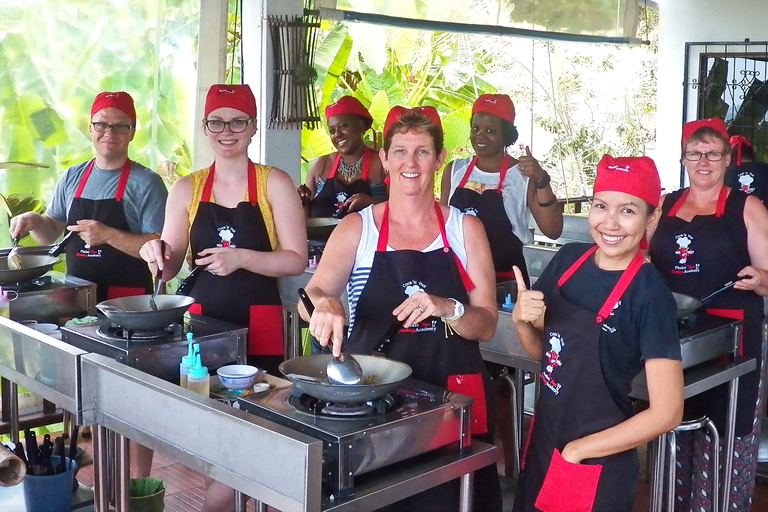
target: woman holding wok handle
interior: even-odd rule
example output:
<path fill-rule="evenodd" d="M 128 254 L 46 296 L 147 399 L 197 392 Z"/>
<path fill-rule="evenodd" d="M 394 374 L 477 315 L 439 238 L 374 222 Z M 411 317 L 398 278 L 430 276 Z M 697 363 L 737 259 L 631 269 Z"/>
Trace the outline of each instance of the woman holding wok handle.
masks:
<path fill-rule="evenodd" d="M 722 120 L 713 118 L 687 122 L 683 128 L 681 161 L 686 168 L 690 187 L 662 196 L 662 217 L 650 241 L 650 257 L 672 291 L 696 297 L 702 297 L 722 287 L 725 282 L 738 280 L 732 288 L 718 295 L 707 308 L 708 313 L 744 321 L 736 354 L 757 360 L 757 368 L 739 379 L 735 432 L 732 487 L 728 491 L 728 510 L 745 510 L 749 508 L 754 487 L 763 390 L 760 377 L 765 354 L 762 349 L 763 299 L 768 293 L 768 212 L 759 198 L 724 185 L 726 170 L 731 160 L 730 139 Z M 701 431 L 678 435 L 676 503 L 688 511 L 692 505 L 706 509 L 711 506 L 711 476 L 715 470 L 703 455 L 711 452 L 711 442 Z M 712 419 L 720 432 L 724 432 L 725 413 L 729 400 L 726 385 L 686 401 L 686 417 L 692 419 L 705 415 Z"/>
<path fill-rule="evenodd" d="M 390 175 L 390 201 L 366 208 L 345 218 L 331 235 L 320 264 L 305 290 L 316 307 L 310 319 L 301 305 L 300 312 L 309 322 L 310 333 L 324 346 L 331 345 L 335 356 L 341 352 L 370 354 L 395 321 L 403 325 L 391 339 L 388 357 L 409 364 L 413 370 L 413 378 L 473 397 L 471 431 L 477 439 L 493 443 L 493 396 L 490 380 L 480 355 L 478 342 L 490 339 L 494 333 L 498 314 L 492 260 L 488 243 L 479 220 L 454 208 L 437 204 L 433 196 L 435 174 L 445 158 L 441 120 L 433 107 L 406 108 L 394 107 L 387 116 L 384 131 L 384 146 L 379 156 Z M 453 481 L 404 500 L 384 509 L 396 511 L 448 511 L 458 509 L 458 481 Z M 501 511 L 501 496 L 496 466 L 492 465 L 475 472 L 475 510 Z M 350 314 L 348 339 L 345 312 L 339 299 L 346 286 L 348 293 Z"/>

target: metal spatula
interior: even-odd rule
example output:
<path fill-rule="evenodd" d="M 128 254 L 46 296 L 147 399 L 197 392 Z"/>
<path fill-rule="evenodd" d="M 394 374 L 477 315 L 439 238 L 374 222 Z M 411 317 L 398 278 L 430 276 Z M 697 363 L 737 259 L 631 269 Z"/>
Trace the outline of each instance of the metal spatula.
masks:
<path fill-rule="evenodd" d="M 155 301 L 155 297 L 158 293 L 162 284 L 162 270 L 158 268 L 155 278 L 155 286 L 152 294 L 150 297 L 150 306 L 154 311 L 158 310 L 158 307 Z"/>

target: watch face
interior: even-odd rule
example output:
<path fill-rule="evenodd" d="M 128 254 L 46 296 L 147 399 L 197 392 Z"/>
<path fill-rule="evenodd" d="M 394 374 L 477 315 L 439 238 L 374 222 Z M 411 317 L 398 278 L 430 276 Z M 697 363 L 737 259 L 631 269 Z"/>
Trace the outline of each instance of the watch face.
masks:
<path fill-rule="evenodd" d="M 464 306 L 461 302 L 457 301 L 455 301 L 454 310 L 454 315 L 452 315 L 456 318 L 461 317 L 464 313 Z"/>

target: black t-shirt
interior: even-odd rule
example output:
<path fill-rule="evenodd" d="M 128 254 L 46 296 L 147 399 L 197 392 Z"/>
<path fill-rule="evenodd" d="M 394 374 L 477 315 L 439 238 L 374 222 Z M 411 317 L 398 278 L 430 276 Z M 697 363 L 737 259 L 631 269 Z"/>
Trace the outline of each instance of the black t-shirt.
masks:
<path fill-rule="evenodd" d="M 726 169 L 725 178 L 725 185 L 737 190 L 741 190 L 747 194 L 754 195 L 761 199 L 763 203 L 768 204 L 768 164 L 757 162 L 742 162 L 741 166 L 731 165 Z"/>
<path fill-rule="evenodd" d="M 681 354 L 676 315 L 676 303 L 668 287 L 653 265 L 644 263 L 620 300 L 619 304 L 603 322 L 600 337 L 600 349 L 601 367 L 606 384 L 615 402 L 627 416 L 632 416 L 632 407 L 628 395 L 632 380 L 642 369 L 644 360 L 658 358 L 681 360 Z M 564 284 L 560 290 L 564 299 L 597 314 L 624 271 L 608 271 L 599 269 L 591 256 Z M 556 288 L 558 280 L 567 269 L 594 244 L 572 243 L 563 246 L 553 258 L 532 288 L 543 292 L 547 303 Z"/>

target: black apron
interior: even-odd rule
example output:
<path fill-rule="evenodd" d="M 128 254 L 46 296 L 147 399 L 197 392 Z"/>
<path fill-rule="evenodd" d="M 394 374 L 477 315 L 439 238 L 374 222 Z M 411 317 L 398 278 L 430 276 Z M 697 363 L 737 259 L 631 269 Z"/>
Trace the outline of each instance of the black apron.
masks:
<path fill-rule="evenodd" d="M 650 245 L 650 254 L 654 264 L 672 291 L 696 297 L 706 296 L 734 278 L 740 270 L 751 264 L 747 246 L 747 234 L 743 219 L 744 206 L 748 195 L 722 187 L 715 214 L 695 216 L 689 223 L 675 215 L 687 197 L 687 189 L 668 194 L 663 206 L 663 214 Z M 751 432 L 759 384 L 763 314 L 763 298 L 753 292 L 731 289 L 716 297 L 706 310 L 710 314 L 743 320 L 743 330 L 737 354 L 756 359 L 759 368 L 740 378 L 736 418 L 736 436 L 743 436 Z M 723 433 L 728 400 L 727 384 L 686 401 L 686 417 L 707 414 L 715 423 L 719 431 Z"/>
<path fill-rule="evenodd" d="M 740 165 L 731 165 L 726 169 L 725 178 L 725 185 L 732 188 L 757 197 L 765 204 L 768 204 L 768 165 L 761 162 L 744 162 Z"/>
<path fill-rule="evenodd" d="M 248 327 L 248 356 L 284 356 L 282 307 L 278 287 L 277 278 L 260 275 L 244 269 L 238 269 L 227 276 L 214 275 L 208 272 L 201 272 L 189 294 L 197 301 L 190 311 L 221 320 Z M 228 247 L 267 252 L 272 250 L 265 222 L 257 201 L 256 169 L 254 163 L 249 161 L 248 168 L 248 201 L 241 202 L 234 208 L 227 208 L 210 201 L 214 177 L 215 165 L 211 165 L 201 196 L 196 215 L 190 229 L 190 246 L 194 258 L 205 249 L 213 247 Z M 276 368 L 265 368 L 271 373 Z"/>
<path fill-rule="evenodd" d="M 107 244 L 96 246 L 86 245 L 80 237 L 74 237 L 66 247 L 67 273 L 74 276 L 97 284 L 97 301 L 144 294 L 152 293 L 152 276 L 145 262 L 141 259 L 127 254 Z M 67 226 L 76 225 L 79 220 L 93 219 L 119 231 L 130 232 L 122 202 L 125 188 L 129 178 L 132 162 L 127 158 L 122 168 L 114 198 L 97 200 L 87 199 L 80 197 L 96 160 L 89 162 L 78 185 L 67 218 Z"/>
<path fill-rule="evenodd" d="M 497 281 L 514 279 L 514 273 L 512 268 L 515 264 L 520 268 L 526 281 L 526 286 L 530 287 L 529 277 L 523 251 L 523 242 L 513 233 L 513 228 L 505 209 L 502 193 L 504 180 L 508 169 L 511 165 L 511 157 L 504 155 L 499 173 L 499 184 L 497 188 L 484 190 L 481 194 L 464 187 L 477 161 L 477 156 L 472 159 L 463 177 L 453 194 L 449 204 L 465 212 L 473 212 L 482 221 L 489 241 L 496 273 Z"/>
<path fill-rule="evenodd" d="M 549 467 L 554 448 L 561 452 L 569 442 L 607 429 L 625 421 L 627 417 L 615 403 L 604 380 L 600 359 L 600 342 L 601 324 L 628 286 L 643 263 L 642 255 L 638 254 L 622 275 L 598 315 L 566 300 L 560 293 L 559 288 L 596 250 L 596 245 L 575 262 L 561 277 L 547 306 L 544 331 L 546 351 L 542 358 L 541 391 L 536 407 L 530 436 L 525 452 L 524 465 L 518 485 L 513 510 L 517 512 L 530 512 L 538 510 L 534 505 Z M 582 460 L 581 465 L 603 465 L 592 510 L 603 512 L 632 511 L 638 476 L 638 461 L 635 449 L 604 457 Z"/>
<path fill-rule="evenodd" d="M 361 173 L 361 178 L 346 184 L 335 178 L 339 165 L 341 154 L 337 154 L 333 168 L 321 191 L 312 200 L 310 204 L 310 216 L 314 218 L 331 217 L 338 215 L 347 199 L 355 194 L 361 193 L 372 197 L 372 192 L 368 180 L 372 150 L 366 146 L 363 155 L 363 159 Z"/>
<path fill-rule="evenodd" d="M 467 275 L 448 243 L 442 214 L 439 205 L 435 205 L 444 247 L 427 253 L 413 250 L 387 251 L 388 229 L 388 208 L 387 204 L 369 277 L 357 302 L 354 327 L 344 348 L 351 353 L 370 354 L 396 318 L 390 313 L 408 297 L 407 291 L 418 289 L 437 296 L 454 298 L 464 304 L 468 303 L 467 286 L 472 287 Z M 472 407 L 472 435 L 493 444 L 493 426 L 489 420 L 495 417 L 493 406 L 493 389 L 479 350 L 478 343 L 448 332 L 439 318 L 429 317 L 417 326 L 402 329 L 393 337 L 387 353 L 388 358 L 409 364 L 414 371 L 410 377 L 475 398 Z M 456 481 L 437 487 L 396 504 L 385 510 L 408 511 L 436 511 L 445 512 L 458 509 L 458 485 Z M 475 472 L 475 511 L 501 511 L 500 487 L 495 464 Z"/>

